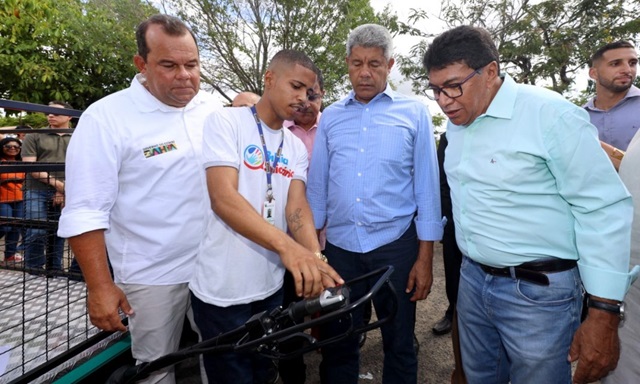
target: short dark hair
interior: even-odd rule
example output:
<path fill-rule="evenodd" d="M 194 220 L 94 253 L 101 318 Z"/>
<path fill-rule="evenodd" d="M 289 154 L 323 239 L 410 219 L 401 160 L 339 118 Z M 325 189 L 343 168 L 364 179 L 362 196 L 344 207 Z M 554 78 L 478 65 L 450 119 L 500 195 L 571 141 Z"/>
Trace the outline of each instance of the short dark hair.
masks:
<path fill-rule="evenodd" d="M 605 52 L 615 49 L 624 48 L 636 48 L 631 42 L 623 40 L 616 41 L 606 44 L 598 49 L 591 57 L 589 61 L 589 66 L 592 67 L 594 62 L 602 58 Z"/>
<path fill-rule="evenodd" d="M 428 74 L 433 69 L 442 69 L 453 63 L 463 63 L 473 69 L 479 69 L 494 61 L 498 64 L 498 72 L 499 70 L 499 52 L 489 32 L 485 29 L 471 26 L 460 26 L 447 31 L 436 37 L 429 46 L 423 58 L 423 64 Z"/>
<path fill-rule="evenodd" d="M 64 107 L 66 109 L 73 109 L 73 107 L 68 103 L 63 101 L 57 100 L 53 100 L 48 103 L 49 106 L 56 105 L 60 105 Z"/>
<path fill-rule="evenodd" d="M 269 69 L 277 65 L 284 64 L 293 65 L 297 64 L 311 70 L 317 74 L 319 70 L 313 61 L 303 52 L 297 50 L 289 49 L 283 49 L 276 53 L 272 58 L 269 65 Z"/>
<path fill-rule="evenodd" d="M 160 25 L 163 31 L 168 35 L 178 37 L 183 36 L 188 33 L 192 36 L 197 47 L 197 40 L 195 35 L 193 32 L 183 21 L 176 17 L 164 14 L 157 14 L 150 17 L 138 25 L 136 32 L 136 38 L 138 53 L 146 62 L 150 50 L 146 40 L 146 33 L 150 25 Z"/>

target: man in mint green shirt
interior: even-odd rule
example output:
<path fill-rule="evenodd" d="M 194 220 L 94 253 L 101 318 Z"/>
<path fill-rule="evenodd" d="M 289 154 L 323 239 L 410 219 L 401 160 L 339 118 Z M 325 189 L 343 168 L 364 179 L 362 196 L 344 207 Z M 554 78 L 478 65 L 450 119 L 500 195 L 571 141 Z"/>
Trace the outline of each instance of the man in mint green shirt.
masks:
<path fill-rule="evenodd" d="M 596 130 L 585 111 L 553 92 L 539 87 L 516 84 L 511 77 L 500 73 L 498 52 L 488 32 L 478 28 L 462 26 L 446 32 L 436 38 L 425 54 L 424 63 L 429 76 L 429 96 L 437 102 L 449 119 L 445 169 L 450 186 L 457 242 L 464 256 L 457 304 L 463 365 L 469 383 L 571 383 L 571 361 L 579 360 L 573 383 L 594 382 L 615 367 L 619 355 L 618 326 L 621 319 L 621 302 L 637 271 L 629 273 L 630 228 L 632 212 L 631 198 L 599 144 Z M 590 296 L 588 317 L 581 325 L 582 285 Z"/>

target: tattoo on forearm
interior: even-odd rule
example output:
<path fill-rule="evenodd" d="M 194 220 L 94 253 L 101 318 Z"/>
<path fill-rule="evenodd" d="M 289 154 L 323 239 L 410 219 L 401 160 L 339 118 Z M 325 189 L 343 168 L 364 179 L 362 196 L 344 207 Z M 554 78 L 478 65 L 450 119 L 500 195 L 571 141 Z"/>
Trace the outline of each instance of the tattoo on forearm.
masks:
<path fill-rule="evenodd" d="M 288 218 L 288 222 L 289 230 L 293 233 L 294 233 L 298 231 L 303 227 L 302 218 L 302 211 L 301 209 L 297 209 L 294 213 L 290 214 Z"/>

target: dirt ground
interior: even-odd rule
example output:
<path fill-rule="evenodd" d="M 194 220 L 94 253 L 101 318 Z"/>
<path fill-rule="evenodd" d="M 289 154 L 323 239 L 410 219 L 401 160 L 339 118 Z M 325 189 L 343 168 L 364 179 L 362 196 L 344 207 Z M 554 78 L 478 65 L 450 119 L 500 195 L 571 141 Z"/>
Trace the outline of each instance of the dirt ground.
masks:
<path fill-rule="evenodd" d="M 451 334 L 436 337 L 431 330 L 434 324 L 443 316 L 448 304 L 445 294 L 445 287 L 441 245 L 436 242 L 434 258 L 434 280 L 431 292 L 427 299 L 418 303 L 416 323 L 416 335 L 420 344 L 418 359 L 419 366 L 418 377 L 418 384 L 445 384 L 450 382 L 450 376 L 454 366 L 453 355 L 451 347 Z M 375 330 L 368 333 L 367 340 L 361 351 L 360 384 L 377 384 L 382 383 L 382 342 L 379 330 Z M 318 367 L 320 360 L 320 353 L 312 352 L 305 356 L 307 367 L 307 384 L 319 384 Z"/>
<path fill-rule="evenodd" d="M 420 344 L 418 360 L 419 364 L 418 384 L 445 384 L 450 382 L 450 375 L 454 366 L 451 345 L 451 335 L 435 336 L 430 329 L 443 316 L 448 304 L 445 296 L 444 275 L 441 244 L 437 243 L 435 248 L 434 261 L 434 281 L 431 293 L 427 299 L 418 303 L 416 326 L 416 335 Z M 367 340 L 361 351 L 361 378 L 359 382 L 363 384 L 377 384 L 382 383 L 382 344 L 379 329 L 368 332 Z M 197 359 L 191 359 L 178 365 L 176 369 L 177 382 L 181 384 L 198 384 L 202 383 L 199 372 Z M 307 367 L 307 377 L 306 384 L 320 384 L 318 369 L 321 358 L 319 352 L 311 352 L 305 355 L 305 360 Z"/>
<path fill-rule="evenodd" d="M 450 384 L 450 377 L 454 367 L 454 363 L 450 333 L 442 336 L 435 336 L 431 330 L 434 324 L 443 316 L 448 304 L 445 292 L 444 270 L 442 256 L 442 247 L 440 243 L 436 243 L 434 255 L 434 267 L 433 274 L 434 280 L 431 293 L 427 299 L 418 303 L 416 325 L 416 335 L 420 344 L 418 359 L 419 366 L 418 375 L 418 384 Z M 361 351 L 360 384 L 382 384 L 382 343 L 379 329 L 368 333 L 367 341 Z M 318 366 L 320 362 L 320 354 L 313 352 L 305 356 L 307 367 L 307 377 L 306 384 L 320 384 L 318 373 Z M 574 362 L 573 372 L 577 366 Z M 600 380 L 593 383 L 600 384 Z"/>
<path fill-rule="evenodd" d="M 434 280 L 431 292 L 427 299 L 418 303 L 416 325 L 416 335 L 420 344 L 418 359 L 419 366 L 418 377 L 418 384 L 450 384 L 450 377 L 454 364 L 451 342 L 451 334 L 436 337 L 431 330 L 434 324 L 443 316 L 448 304 L 445 294 L 445 286 L 441 244 L 436 243 L 434 257 Z M 379 330 L 369 331 L 366 343 L 361 350 L 360 384 L 382 384 L 382 342 Z M 197 361 L 191 358 L 191 361 L 184 362 L 177 367 L 177 381 L 181 384 L 201 384 Z M 305 360 L 307 367 L 307 377 L 306 384 L 320 384 L 318 369 L 321 358 L 319 352 L 311 352 L 305 355 Z M 599 384 L 600 380 L 594 383 Z"/>
<path fill-rule="evenodd" d="M 441 244 L 436 243 L 434 257 L 434 280 L 431 293 L 427 299 L 418 303 L 416 325 L 416 335 L 420 344 L 418 359 L 419 366 L 418 377 L 418 384 L 450 384 L 450 377 L 454 364 L 451 342 L 451 334 L 436 337 L 431 330 L 434 324 L 443 316 L 448 304 L 445 294 L 445 286 Z M 360 384 L 382 384 L 382 342 L 379 330 L 369 331 L 366 343 L 361 350 Z M 178 365 L 176 374 L 178 384 L 201 384 L 197 361 L 192 359 Z M 311 352 L 304 356 L 307 367 L 307 377 L 306 384 L 320 384 L 318 368 L 322 356 L 317 352 Z M 599 380 L 593 384 L 600 384 Z"/>

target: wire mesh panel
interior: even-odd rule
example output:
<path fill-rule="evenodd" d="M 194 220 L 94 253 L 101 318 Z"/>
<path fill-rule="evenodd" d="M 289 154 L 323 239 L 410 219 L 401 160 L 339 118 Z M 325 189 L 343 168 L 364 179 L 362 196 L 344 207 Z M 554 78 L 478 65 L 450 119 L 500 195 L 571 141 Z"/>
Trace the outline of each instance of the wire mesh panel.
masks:
<path fill-rule="evenodd" d="M 0 383 L 50 381 L 58 371 L 68 367 L 83 352 L 74 349 L 97 335 L 100 331 L 91 325 L 86 308 L 86 288 L 79 268 L 67 243 L 56 235 L 60 213 L 64 202 L 52 187 L 49 179 L 34 179 L 32 183 L 41 183 L 45 188 L 34 189 L 22 185 L 22 201 L 0 201 L 0 318 Z M 0 181 L 22 177 L 45 175 L 49 177 L 64 169 L 64 164 L 4 162 L 0 164 Z"/>
<path fill-rule="evenodd" d="M 58 127 L 54 128 L 38 129 L 19 128 L 0 136 L 0 265 L 0 383 L 16 383 L 49 382 L 116 340 L 121 336 L 100 331 L 91 325 L 86 307 L 86 289 L 80 270 L 66 241 L 56 236 L 59 218 L 64 202 L 64 164 L 67 146 L 73 129 Z M 48 117 L 63 116 L 79 117 L 82 112 L 77 110 L 0 99 L 0 108 L 13 110 L 45 113 Z"/>
<path fill-rule="evenodd" d="M 46 364 L 51 360 L 98 333 L 97 329 L 90 324 L 86 311 L 86 291 L 84 283 L 71 280 L 61 277 L 36 276 L 19 270 L 1 270 L 0 275 L 1 282 L 0 309 L 2 320 L 0 327 L 0 383 L 8 382 Z"/>

